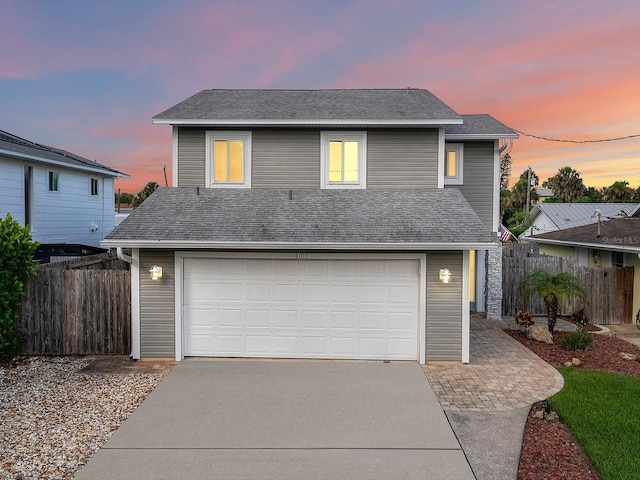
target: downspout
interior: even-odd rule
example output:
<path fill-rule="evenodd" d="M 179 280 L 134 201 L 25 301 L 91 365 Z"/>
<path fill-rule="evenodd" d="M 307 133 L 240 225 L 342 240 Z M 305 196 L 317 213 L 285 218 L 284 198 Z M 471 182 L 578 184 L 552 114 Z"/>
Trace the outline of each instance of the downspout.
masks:
<path fill-rule="evenodd" d="M 123 251 L 122 247 L 117 247 L 117 252 L 116 250 L 117 256 L 117 258 L 127 263 L 131 264 L 132 262 L 132 257 L 124 254 Z"/>
<path fill-rule="evenodd" d="M 117 258 L 131 265 L 133 260 L 131 256 L 124 254 L 123 251 L 122 247 L 117 247 L 116 251 L 117 255 Z M 133 361 L 137 361 L 137 359 L 134 359 L 134 354 L 133 350 L 132 350 L 129 356 L 129 358 L 135 360 Z M 133 349 L 133 344 L 132 347 Z"/>

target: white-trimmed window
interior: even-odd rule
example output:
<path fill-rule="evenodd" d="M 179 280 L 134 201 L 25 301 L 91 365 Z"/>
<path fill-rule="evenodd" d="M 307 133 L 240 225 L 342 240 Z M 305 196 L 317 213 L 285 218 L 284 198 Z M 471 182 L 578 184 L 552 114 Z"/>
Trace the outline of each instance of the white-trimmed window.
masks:
<path fill-rule="evenodd" d="M 362 189 L 366 188 L 366 132 L 336 131 L 321 132 L 321 188 L 345 188 Z"/>
<path fill-rule="evenodd" d="M 463 184 L 463 143 L 447 143 L 445 146 L 444 173 L 444 184 L 459 185 Z"/>
<path fill-rule="evenodd" d="M 611 263 L 612 267 L 624 267 L 625 265 L 625 257 L 624 252 L 611 251 Z"/>
<path fill-rule="evenodd" d="M 98 197 L 99 195 L 99 182 L 97 178 L 90 178 L 90 196 L 93 197 Z"/>
<path fill-rule="evenodd" d="M 59 174 L 57 171 L 53 171 L 49 170 L 47 173 L 47 177 L 48 191 L 51 192 L 58 192 L 59 190 Z"/>
<path fill-rule="evenodd" d="M 206 136 L 206 145 L 205 149 L 206 159 L 206 186 L 217 188 L 250 188 L 251 184 L 251 131 L 207 131 Z"/>

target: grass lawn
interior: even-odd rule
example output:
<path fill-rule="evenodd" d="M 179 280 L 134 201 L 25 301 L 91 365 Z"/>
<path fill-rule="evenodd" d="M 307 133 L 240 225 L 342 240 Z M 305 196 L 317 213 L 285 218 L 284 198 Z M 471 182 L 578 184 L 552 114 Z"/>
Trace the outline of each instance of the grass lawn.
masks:
<path fill-rule="evenodd" d="M 640 455 L 640 378 L 595 371 L 582 370 L 570 367 L 560 367 L 559 370 L 566 381 L 563 390 L 549 399 L 553 407 L 581 444 L 604 480 L 638 479 Z"/>

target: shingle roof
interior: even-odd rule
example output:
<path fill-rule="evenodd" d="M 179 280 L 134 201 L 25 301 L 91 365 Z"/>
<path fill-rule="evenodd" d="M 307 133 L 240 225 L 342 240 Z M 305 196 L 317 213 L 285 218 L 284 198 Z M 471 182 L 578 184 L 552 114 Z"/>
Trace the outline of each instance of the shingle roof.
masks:
<path fill-rule="evenodd" d="M 464 244 L 495 244 L 498 238 L 490 233 L 457 189 L 383 190 L 292 190 L 290 200 L 288 190 L 263 189 L 200 189 L 198 194 L 196 188 L 160 188 L 107 236 L 103 244 L 107 246 L 131 246 L 144 242 L 170 243 L 186 242 L 211 244 L 223 242 L 244 243 L 369 244 L 380 244 L 381 249 L 392 244 L 413 245 L 431 244 L 436 248 L 463 249 Z"/>
<path fill-rule="evenodd" d="M 486 114 L 466 114 L 462 116 L 464 124 L 450 125 L 445 125 L 445 134 L 447 138 L 473 139 L 476 138 L 480 139 L 493 138 L 518 138 L 518 134 L 514 131 L 503 124 L 490 115 Z"/>
<path fill-rule="evenodd" d="M 620 247 L 630 248 L 640 250 L 640 218 L 617 218 L 602 223 L 600 230 L 600 235 L 598 238 L 598 228 L 596 224 L 589 224 L 528 237 L 531 240 L 544 242 L 548 240 L 567 243 L 580 244 L 601 245 L 604 249 Z"/>
<path fill-rule="evenodd" d="M 638 206 L 638 203 L 541 203 L 534 207 L 534 214 L 536 208 L 544 213 L 559 229 L 563 229 L 590 224 L 597 222 L 596 210 L 599 210 L 604 220 L 606 220 L 610 217 L 619 216 L 623 211 L 626 216 L 631 215 Z"/>
<path fill-rule="evenodd" d="M 129 177 L 126 174 L 88 159 L 64 150 L 33 142 L 4 131 L 0 130 L 0 154 L 13 155 L 30 158 L 36 161 L 41 161 L 45 163 L 51 163 L 64 164 L 71 168 L 96 171 L 109 176 L 118 176 Z"/>
<path fill-rule="evenodd" d="M 168 123 L 194 120 L 209 121 L 279 121 L 283 122 L 316 121 L 414 121 L 419 122 L 460 123 L 462 117 L 426 89 L 347 89 L 297 90 L 204 90 L 152 118 L 155 123 Z"/>

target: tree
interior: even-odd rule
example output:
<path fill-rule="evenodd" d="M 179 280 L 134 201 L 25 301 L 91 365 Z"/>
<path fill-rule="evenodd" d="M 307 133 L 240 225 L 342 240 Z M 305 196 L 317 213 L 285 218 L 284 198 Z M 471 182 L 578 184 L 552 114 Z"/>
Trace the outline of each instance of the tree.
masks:
<path fill-rule="evenodd" d="M 525 276 L 519 286 L 519 290 L 526 300 L 532 294 L 539 294 L 542 298 L 547 312 L 549 333 L 553 334 L 559 311 L 560 302 L 569 297 L 575 295 L 584 300 L 587 296 L 586 291 L 580 281 L 570 273 L 564 272 L 553 274 L 541 269 L 537 269 Z"/>
<path fill-rule="evenodd" d="M 635 191 L 633 201 L 638 202 L 640 202 L 640 187 L 638 187 Z"/>
<path fill-rule="evenodd" d="M 525 209 L 528 190 L 530 193 L 530 200 L 532 205 L 537 200 L 537 196 L 534 189 L 530 188 L 533 186 L 529 182 L 529 171 L 527 168 L 521 175 L 517 183 L 512 187 L 509 207 L 516 211 Z M 531 171 L 531 180 L 533 185 L 538 185 L 539 179 L 535 172 Z"/>
<path fill-rule="evenodd" d="M 146 186 L 141 190 L 133 200 L 132 205 L 134 209 L 141 205 L 158 187 L 158 184 L 153 181 L 152 182 L 148 182 Z"/>
<path fill-rule="evenodd" d="M 501 190 L 508 190 L 508 185 L 511 173 L 511 168 L 512 160 L 510 154 L 506 153 L 500 157 L 500 186 Z"/>
<path fill-rule="evenodd" d="M 9 213 L 5 218 L 0 220 L 0 357 L 14 358 L 17 354 L 20 339 L 15 326 L 20 314 L 21 304 L 21 298 L 24 294 L 24 283 L 29 276 L 34 275 L 38 264 L 33 259 L 38 244 L 32 241 L 29 227 L 20 225 L 17 221 L 13 220 Z"/>
<path fill-rule="evenodd" d="M 522 210 L 517 212 L 516 212 L 508 218 L 507 223 L 507 227 L 512 234 L 517 237 L 531 227 L 535 216 Z"/>
<path fill-rule="evenodd" d="M 603 188 L 602 193 L 603 200 L 608 203 L 625 202 L 632 202 L 635 194 L 634 190 L 630 187 L 628 181 L 615 181 L 612 185 Z"/>
<path fill-rule="evenodd" d="M 543 183 L 543 186 L 552 190 L 555 197 L 556 197 L 567 203 L 573 203 L 584 194 L 585 188 L 583 181 L 578 172 L 570 167 L 562 167 L 555 176 L 551 177 Z"/>
<path fill-rule="evenodd" d="M 124 192 L 119 194 L 117 192 L 115 195 L 115 199 L 114 199 L 116 204 L 121 203 L 121 204 L 130 205 L 132 204 L 135 198 L 135 196 L 129 193 Z"/>

